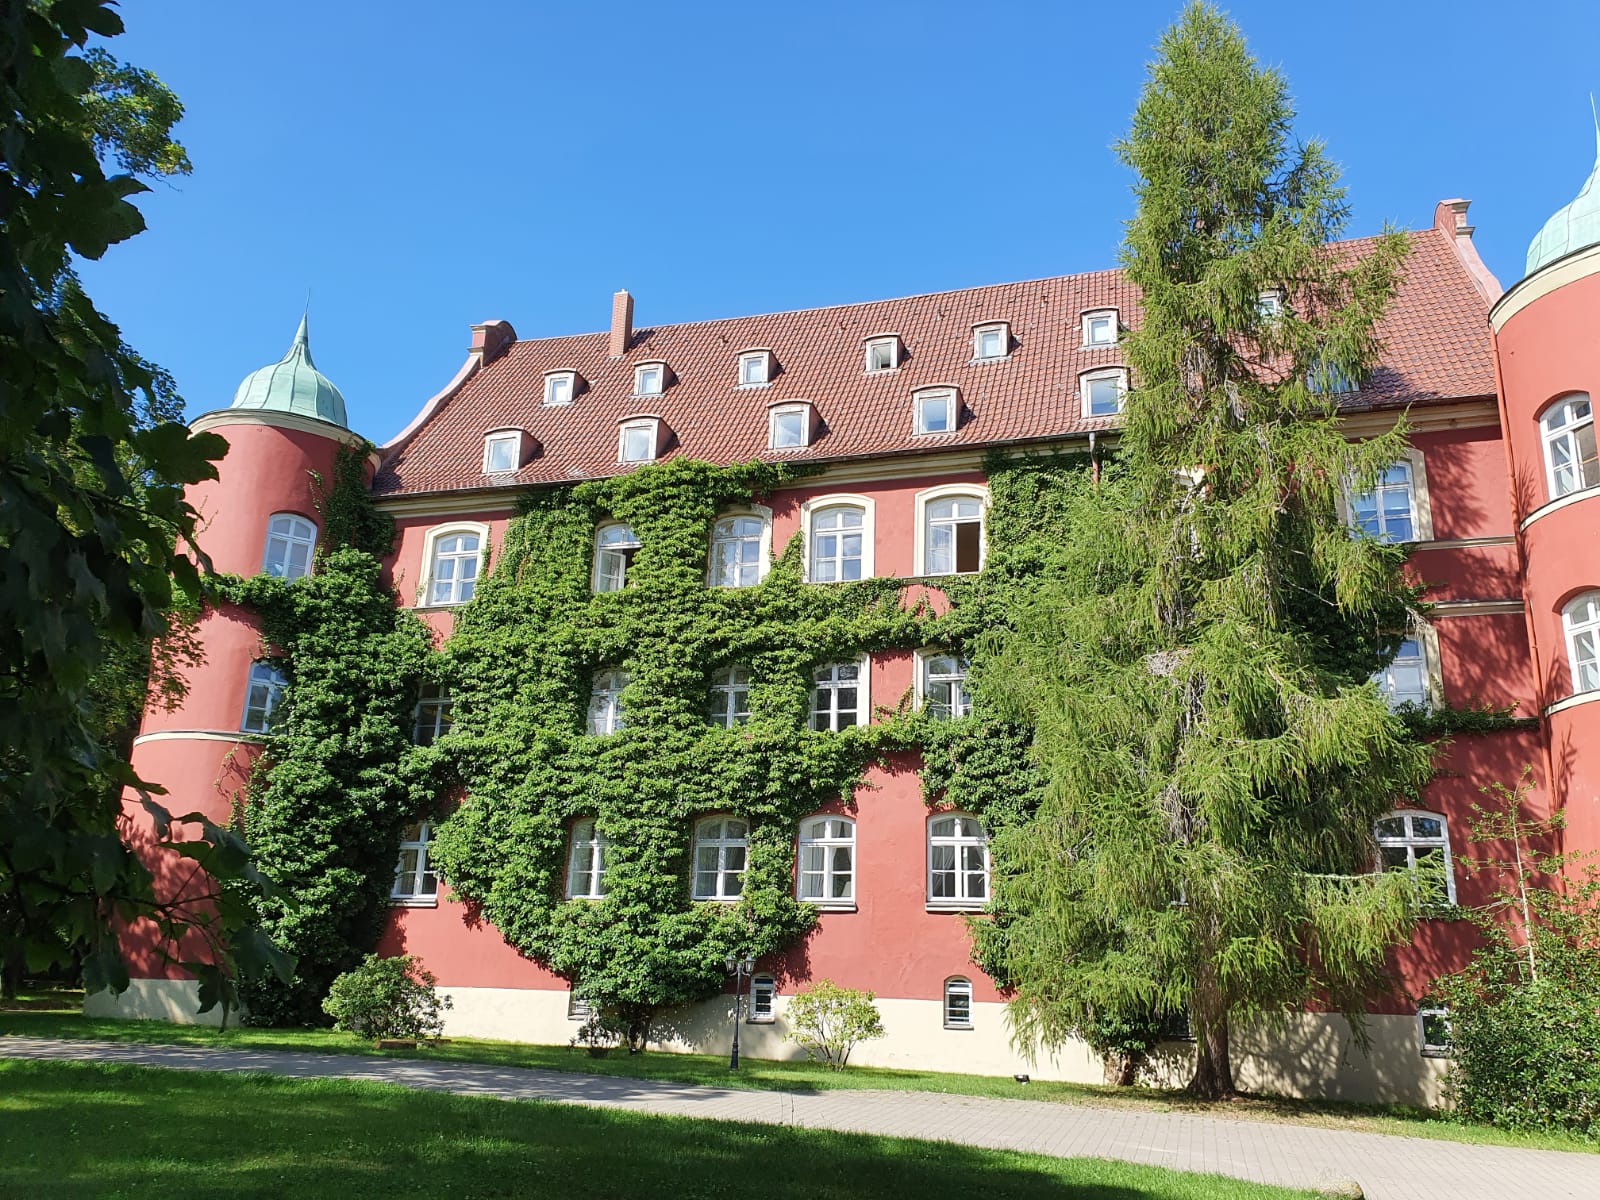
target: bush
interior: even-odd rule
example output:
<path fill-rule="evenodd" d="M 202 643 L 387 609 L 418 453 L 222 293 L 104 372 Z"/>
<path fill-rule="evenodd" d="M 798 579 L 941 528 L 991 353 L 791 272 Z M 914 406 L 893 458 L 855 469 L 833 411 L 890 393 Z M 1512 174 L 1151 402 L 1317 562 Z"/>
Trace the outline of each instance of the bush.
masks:
<path fill-rule="evenodd" d="M 335 1028 L 369 1038 L 429 1039 L 439 1037 L 443 1031 L 443 1012 L 451 1007 L 451 999 L 437 995 L 435 976 L 420 965 L 412 956 L 384 957 L 369 953 L 361 966 L 341 975 L 334 981 L 321 1007 L 334 1018 Z"/>
<path fill-rule="evenodd" d="M 853 1047 L 860 1041 L 883 1037 L 885 1033 L 872 993 L 838 986 L 826 979 L 795 996 L 787 1006 L 786 1015 L 791 1028 L 788 1037 L 802 1046 L 813 1059 L 827 1063 L 836 1070 L 844 1070 Z"/>

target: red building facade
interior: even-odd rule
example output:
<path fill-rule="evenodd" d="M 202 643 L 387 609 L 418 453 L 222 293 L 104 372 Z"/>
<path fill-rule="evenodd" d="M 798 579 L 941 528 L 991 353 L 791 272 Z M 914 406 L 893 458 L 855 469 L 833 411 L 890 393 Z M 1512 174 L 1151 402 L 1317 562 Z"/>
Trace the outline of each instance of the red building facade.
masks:
<path fill-rule="evenodd" d="M 372 496 L 398 523 L 389 575 L 398 603 L 414 608 L 442 643 L 526 490 L 621 473 L 666 457 L 812 462 L 818 472 L 775 492 L 749 529 L 763 563 L 801 534 L 814 557 L 831 530 L 860 537 L 807 569 L 919 580 L 981 568 L 988 497 L 982 463 L 992 449 L 1078 448 L 1115 435 L 1119 397 L 1128 380 L 1120 341 L 1140 320 L 1137 296 L 1118 272 L 1106 271 L 872 303 L 688 324 L 634 328 L 631 297 L 618 292 L 606 333 L 523 341 L 501 320 L 474 327 L 467 362 L 373 462 Z M 1378 831 L 1385 855 L 1441 864 L 1453 899 L 1466 906 L 1483 899 L 1482 883 L 1457 868 L 1478 788 L 1533 772 L 1535 806 L 1566 810 L 1571 848 L 1600 847 L 1600 579 L 1600 482 L 1589 402 L 1600 360 L 1589 314 L 1600 299 L 1600 245 L 1542 262 L 1505 295 L 1474 251 L 1464 201 L 1444 201 L 1414 239 L 1402 286 L 1381 327 L 1382 363 L 1340 401 L 1349 437 L 1371 436 L 1406 415 L 1413 449 L 1372 497 L 1352 498 L 1351 522 L 1411 547 L 1410 569 L 1427 587 L 1430 615 L 1379 682 L 1397 703 L 1512 708 L 1526 726 L 1458 737 L 1418 809 L 1399 812 Z M 857 1051 L 863 1063 L 1098 1080 L 1101 1066 L 1085 1048 L 1029 1061 L 1011 1045 L 1002 996 L 975 965 L 961 911 L 982 908 L 939 895 L 935 846 L 965 831 L 936 828 L 909 756 L 867 769 L 871 803 L 826 836 L 845 837 L 854 885 L 787 961 L 760 962 L 744 1044 L 755 1055 L 794 1055 L 783 1039 L 785 993 L 820 977 L 876 991 L 889 1036 Z M 194 490 L 206 548 L 223 571 L 296 573 L 319 533 L 310 473 L 328 478 L 336 449 L 359 440 L 344 428 L 342 398 L 293 348 L 285 361 L 246 380 L 233 406 L 197 420 L 230 441 L 220 480 Z M 1468 923 L 1433 917 L 1396 956 L 1402 988 L 1372 1016 L 1372 1053 L 1356 1048 L 1341 1018 L 1314 1012 L 1237 1039 L 1240 1085 L 1303 1094 L 1418 1101 L 1437 1100 L 1441 1070 L 1416 1009 L 1432 978 L 1461 965 L 1471 945 Z M 564 1043 L 574 1028 L 569 982 L 515 951 L 491 925 L 470 920 L 427 866 L 426 825 L 408 831 L 382 950 L 418 954 L 452 996 L 451 1033 Z M 225 608 L 208 611 L 199 635 L 207 656 L 180 711 L 147 713 L 133 765 L 183 804 L 227 815 L 277 695 L 250 615 Z M 193 987 L 144 956 L 145 969 L 122 999 L 91 998 L 96 1010 L 186 1020 Z M 867 658 L 863 715 L 942 679 L 925 654 L 894 650 Z M 671 1048 L 710 1048 L 726 1037 L 731 995 L 677 1015 Z M 419 735 L 441 728 L 447 698 L 427 693 L 418 705 Z M 609 544 L 597 531 L 595 587 L 608 587 Z"/>

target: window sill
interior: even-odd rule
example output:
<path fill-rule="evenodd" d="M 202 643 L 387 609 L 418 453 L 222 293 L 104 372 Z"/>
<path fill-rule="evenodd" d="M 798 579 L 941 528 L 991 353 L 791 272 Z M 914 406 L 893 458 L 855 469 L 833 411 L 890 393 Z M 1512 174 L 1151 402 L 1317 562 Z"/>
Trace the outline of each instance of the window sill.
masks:
<path fill-rule="evenodd" d="M 847 903 L 831 903 L 813 900 L 806 900 L 802 898 L 800 902 L 809 904 L 819 912 L 853 913 L 859 910 L 854 902 Z"/>
<path fill-rule="evenodd" d="M 389 897 L 389 907 L 416 908 L 435 908 L 438 904 L 438 896 L 422 896 L 418 897 Z"/>
<path fill-rule="evenodd" d="M 766 1017 L 747 1017 L 745 1019 L 745 1024 L 750 1025 L 771 1025 L 775 1024 L 775 1018 L 770 1016 Z"/>
<path fill-rule="evenodd" d="M 758 390 L 773 387 L 772 381 L 763 381 L 761 382 L 743 382 L 735 384 L 735 390 Z"/>
<path fill-rule="evenodd" d="M 1445 1048 L 1423 1047 L 1420 1053 L 1421 1057 L 1428 1059 L 1448 1059 L 1454 1056 L 1449 1048 Z"/>
<path fill-rule="evenodd" d="M 717 904 L 721 904 L 730 905 L 739 903 L 743 898 L 742 896 L 716 897 L 691 896 L 691 900 L 696 903 Z"/>
<path fill-rule="evenodd" d="M 412 606 L 414 611 L 445 611 L 460 607 L 471 601 L 464 600 L 435 603 L 417 603 Z"/>
<path fill-rule="evenodd" d="M 1003 363 L 1011 361 L 1011 355 L 999 355 L 1001 356 L 981 357 L 976 357 L 970 360 L 968 366 L 979 366 Z"/>
<path fill-rule="evenodd" d="M 924 910 L 930 913 L 980 913 L 984 911 L 984 902 L 976 903 L 961 901 L 926 901 Z"/>
<path fill-rule="evenodd" d="M 973 1031 L 974 1027 L 972 1024 L 953 1024 L 946 1022 L 943 1028 L 948 1031 L 964 1031 L 968 1032 Z"/>

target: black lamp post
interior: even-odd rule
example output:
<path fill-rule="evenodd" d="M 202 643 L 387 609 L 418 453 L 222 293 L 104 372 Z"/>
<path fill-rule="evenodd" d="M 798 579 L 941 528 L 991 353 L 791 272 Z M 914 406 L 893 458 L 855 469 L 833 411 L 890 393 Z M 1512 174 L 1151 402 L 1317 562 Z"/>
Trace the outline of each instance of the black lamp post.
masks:
<path fill-rule="evenodd" d="M 754 971 L 755 957 L 730 954 L 725 959 L 726 970 L 735 977 L 735 1007 L 733 1017 L 733 1030 L 729 1069 L 737 1070 L 739 1066 L 739 1042 L 743 988 L 742 981 Z"/>

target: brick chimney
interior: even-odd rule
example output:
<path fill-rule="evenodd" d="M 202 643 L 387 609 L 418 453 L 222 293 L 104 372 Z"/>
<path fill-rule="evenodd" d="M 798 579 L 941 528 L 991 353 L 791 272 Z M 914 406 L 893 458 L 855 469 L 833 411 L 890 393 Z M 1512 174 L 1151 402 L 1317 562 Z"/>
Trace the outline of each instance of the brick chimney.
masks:
<path fill-rule="evenodd" d="M 510 323 L 504 320 L 492 320 L 471 325 L 470 357 L 479 361 L 480 365 L 485 365 L 495 359 L 516 341 L 516 334 Z"/>
<path fill-rule="evenodd" d="M 622 356 L 628 348 L 632 335 L 633 298 L 626 290 L 619 290 L 614 294 L 610 330 L 608 354 L 613 358 Z"/>

